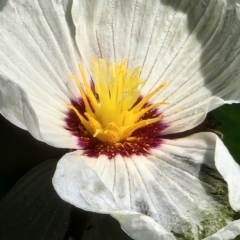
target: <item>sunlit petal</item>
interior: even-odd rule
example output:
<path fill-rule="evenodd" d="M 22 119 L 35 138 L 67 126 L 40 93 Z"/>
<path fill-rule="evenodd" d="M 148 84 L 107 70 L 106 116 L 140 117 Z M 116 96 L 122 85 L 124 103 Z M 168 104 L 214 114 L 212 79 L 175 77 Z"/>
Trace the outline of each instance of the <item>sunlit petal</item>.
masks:
<path fill-rule="evenodd" d="M 71 38 L 61 1 L 14 1 L 8 0 L 0 14 L 0 36 L 1 40 L 0 55 L 1 63 L 0 68 L 0 72 L 7 76 L 7 79 L 15 83 L 26 92 L 33 109 L 38 119 L 42 140 L 54 146 L 63 147 L 76 148 L 76 140 L 73 136 L 69 138 L 70 134 L 64 129 L 67 107 L 71 99 L 78 96 L 78 92 L 76 86 L 73 81 L 69 80 L 68 74 L 74 73 L 78 74 L 77 65 L 79 61 L 77 52 L 74 48 L 73 39 Z M 3 115 L 8 119 L 8 114 Z M 58 141 L 59 137 L 63 139 Z M 2 101 L 7 101 L 7 98 Z"/>
<path fill-rule="evenodd" d="M 199 133 L 185 138 L 169 140 L 158 136 L 188 130 L 202 122 L 208 112 L 226 103 L 240 102 L 239 79 L 240 20 L 235 2 L 222 0 L 171 0 L 82 0 L 50 1 L 8 0 L 0 13 L 0 111 L 9 121 L 22 128 L 27 130 L 36 138 L 54 146 L 80 150 L 67 154 L 59 161 L 53 180 L 54 187 L 62 199 L 84 210 L 110 214 L 119 221 L 123 230 L 135 239 L 155 239 L 168 240 L 176 238 L 201 239 L 216 233 L 213 237 L 227 239 L 239 233 L 239 221 L 234 221 L 235 211 L 240 211 L 240 168 L 234 161 L 221 141 L 213 133 Z"/>
<path fill-rule="evenodd" d="M 240 58 L 239 49 L 240 45 L 239 34 L 239 27 L 240 21 L 236 12 L 237 5 L 230 1 L 217 0 L 207 1 L 194 1 L 190 0 L 174 1 L 143 0 L 129 1 L 108 0 L 93 1 L 84 0 L 82 1 L 74 0 L 72 10 L 73 20 L 76 27 L 76 41 L 85 65 L 91 71 L 89 60 L 92 56 L 102 58 L 109 61 L 117 61 L 126 58 L 130 67 L 140 66 L 142 70 L 141 78 L 146 82 L 141 89 L 143 96 L 154 89 L 163 81 L 167 83 L 164 89 L 151 100 L 154 102 L 165 101 L 169 103 L 159 107 L 164 114 L 165 122 L 170 125 L 161 134 L 174 133 L 190 129 L 202 122 L 207 112 L 226 103 L 239 102 L 240 98 L 239 88 L 240 84 L 239 78 L 240 70 L 239 66 Z M 211 99 L 213 95 L 229 101 L 227 102 L 215 97 Z"/>

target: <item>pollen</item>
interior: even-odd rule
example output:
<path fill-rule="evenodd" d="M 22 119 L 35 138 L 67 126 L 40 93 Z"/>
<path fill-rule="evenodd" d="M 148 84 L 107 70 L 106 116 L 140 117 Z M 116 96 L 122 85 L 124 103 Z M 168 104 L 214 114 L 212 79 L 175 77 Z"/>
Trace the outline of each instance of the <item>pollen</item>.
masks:
<path fill-rule="evenodd" d="M 137 130 L 157 122 L 163 119 L 163 115 L 153 116 L 149 118 L 144 118 L 147 114 L 155 109 L 162 104 L 166 104 L 166 102 L 161 102 L 154 104 L 148 104 L 149 100 L 165 86 L 165 82 L 161 83 L 157 88 L 142 98 L 141 94 L 140 87 L 144 82 L 140 77 L 141 72 L 141 68 L 139 67 L 132 69 L 127 68 L 127 59 L 122 59 L 119 63 L 107 62 L 102 59 L 97 59 L 93 58 L 91 63 L 92 69 L 93 88 L 90 83 L 82 65 L 79 65 L 79 70 L 83 83 L 82 85 L 75 75 L 68 75 L 76 84 L 85 107 L 84 112 L 80 112 L 72 103 L 67 106 L 75 113 L 86 130 L 92 137 L 97 139 L 101 142 L 116 144 L 125 140 L 130 140 L 133 132 Z"/>

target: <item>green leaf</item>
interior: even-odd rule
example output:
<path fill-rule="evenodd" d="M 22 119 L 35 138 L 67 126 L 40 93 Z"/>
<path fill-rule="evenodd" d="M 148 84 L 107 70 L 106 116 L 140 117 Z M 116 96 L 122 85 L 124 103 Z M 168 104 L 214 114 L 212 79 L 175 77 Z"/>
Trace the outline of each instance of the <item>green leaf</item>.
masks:
<path fill-rule="evenodd" d="M 240 162 L 240 104 L 233 104 L 231 105 L 225 105 L 209 113 L 207 119 L 210 120 L 214 120 L 219 124 L 215 124 L 218 125 L 212 129 L 219 131 L 223 134 L 223 139 L 222 139 L 224 143 L 234 158 L 239 164 Z"/>

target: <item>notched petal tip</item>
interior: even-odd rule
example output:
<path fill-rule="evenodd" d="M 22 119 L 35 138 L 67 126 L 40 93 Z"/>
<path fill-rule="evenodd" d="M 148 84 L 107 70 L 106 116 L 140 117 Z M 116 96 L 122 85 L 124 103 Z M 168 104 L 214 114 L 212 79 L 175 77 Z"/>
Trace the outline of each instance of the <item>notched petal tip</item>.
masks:
<path fill-rule="evenodd" d="M 56 191 L 63 200 L 68 202 L 74 205 L 79 208 L 89 211 L 97 212 L 102 213 L 108 213 L 117 208 L 114 198 L 111 192 L 106 187 L 101 180 L 94 170 L 85 163 L 86 158 L 80 150 L 65 155 L 61 158 L 57 165 L 56 171 L 55 171 L 52 182 L 54 187 Z M 94 159 L 91 160 L 94 161 Z"/>

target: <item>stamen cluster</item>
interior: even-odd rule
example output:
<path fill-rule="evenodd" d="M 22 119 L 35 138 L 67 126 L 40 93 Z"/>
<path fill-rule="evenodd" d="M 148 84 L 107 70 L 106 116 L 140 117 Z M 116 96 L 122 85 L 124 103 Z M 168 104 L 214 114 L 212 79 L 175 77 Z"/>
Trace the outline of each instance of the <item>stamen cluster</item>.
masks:
<path fill-rule="evenodd" d="M 118 63 L 107 63 L 102 59 L 92 59 L 92 76 L 94 84 L 94 89 L 90 86 L 82 65 L 79 65 L 79 69 L 84 85 L 85 90 L 74 75 L 69 75 L 76 83 L 82 98 L 85 108 L 84 114 L 81 114 L 74 105 L 69 105 L 69 108 L 75 112 L 84 128 L 95 138 L 96 138 L 102 142 L 111 143 L 118 143 L 131 137 L 132 133 L 136 130 L 157 122 L 163 119 L 163 115 L 147 119 L 143 118 L 143 116 L 161 104 L 166 102 L 162 102 L 154 104 L 147 104 L 151 97 L 156 94 L 158 91 L 166 85 L 163 83 L 153 91 L 138 101 L 141 95 L 139 87 L 143 82 L 140 77 L 141 70 L 139 67 L 132 70 L 127 68 L 127 60 L 123 60 Z"/>

